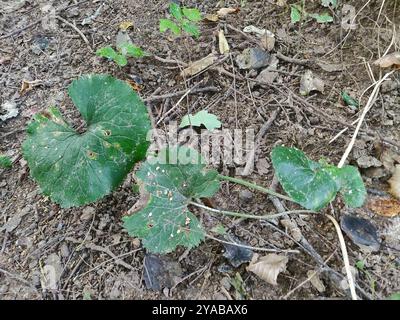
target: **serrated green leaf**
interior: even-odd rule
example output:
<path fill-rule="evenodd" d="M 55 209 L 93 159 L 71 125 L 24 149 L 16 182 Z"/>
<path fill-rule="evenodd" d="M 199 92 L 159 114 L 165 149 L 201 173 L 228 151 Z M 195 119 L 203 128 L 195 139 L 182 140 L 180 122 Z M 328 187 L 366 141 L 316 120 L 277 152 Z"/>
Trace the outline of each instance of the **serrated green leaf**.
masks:
<path fill-rule="evenodd" d="M 301 12 L 296 6 L 292 5 L 291 8 L 291 13 L 290 15 L 291 21 L 293 24 L 299 22 L 301 19 Z"/>
<path fill-rule="evenodd" d="M 5 155 L 0 155 L 0 168 L 8 168 L 12 167 L 12 163 L 11 158 Z"/>
<path fill-rule="evenodd" d="M 322 13 L 324 14 L 309 14 L 309 16 L 313 18 L 319 23 L 326 23 L 333 22 L 333 17 L 327 13 Z"/>
<path fill-rule="evenodd" d="M 183 30 L 193 37 L 198 38 L 200 35 L 200 31 L 197 25 L 189 21 L 184 21 L 182 24 L 182 26 Z"/>
<path fill-rule="evenodd" d="M 195 8 L 188 8 L 184 7 L 182 10 L 184 16 L 188 19 L 193 22 L 197 22 L 202 20 L 202 18 L 201 14 L 199 10 Z"/>
<path fill-rule="evenodd" d="M 189 210 L 188 206 L 192 198 L 211 197 L 219 188 L 218 173 L 214 170 L 207 170 L 203 160 L 195 150 L 183 147 L 163 149 L 156 158 L 150 159 L 143 163 L 136 176 L 145 189 L 150 195 L 149 201 L 146 207 L 130 216 L 124 218 L 124 226 L 130 235 L 143 239 L 143 245 L 150 251 L 156 253 L 167 253 L 173 251 L 178 245 L 190 248 L 197 246 L 204 238 L 204 232 L 199 221 Z"/>
<path fill-rule="evenodd" d="M 173 2 L 171 2 L 169 7 L 169 11 L 172 16 L 178 20 L 182 20 L 182 11 L 179 5 Z"/>
<path fill-rule="evenodd" d="M 120 66 L 122 67 L 127 65 L 127 61 L 128 62 L 126 57 L 122 54 L 117 54 L 114 58 L 113 60 Z"/>
<path fill-rule="evenodd" d="M 321 5 L 325 7 L 326 7 L 332 6 L 332 8 L 337 8 L 338 4 L 338 1 L 336 0 L 321 0 Z"/>
<path fill-rule="evenodd" d="M 223 224 L 218 224 L 218 225 L 212 228 L 211 231 L 211 232 L 215 233 L 219 235 L 225 235 L 227 231 L 227 228 L 222 225 Z"/>
<path fill-rule="evenodd" d="M 117 55 L 118 55 L 113 48 L 108 46 L 109 47 L 104 47 L 99 49 L 96 51 L 96 55 L 102 57 L 109 59 L 114 60 Z"/>
<path fill-rule="evenodd" d="M 332 200 L 340 190 L 346 204 L 351 207 L 358 207 L 362 205 L 365 200 L 366 194 L 365 188 L 359 172 L 355 167 L 347 166 L 340 168 L 321 162 L 315 162 L 307 158 L 303 152 L 295 148 L 291 148 L 279 146 L 273 149 L 272 154 L 272 162 L 278 178 L 285 192 L 295 201 L 304 207 L 311 210 L 320 210 Z"/>
<path fill-rule="evenodd" d="M 346 105 L 351 106 L 358 108 L 359 106 L 359 104 L 357 100 L 350 96 L 347 92 L 343 91 L 342 90 L 341 97 Z"/>
<path fill-rule="evenodd" d="M 145 155 L 149 144 L 145 138 L 151 126 L 145 105 L 127 83 L 107 75 L 86 75 L 74 81 L 70 86 L 68 91 L 71 98 L 87 125 L 86 131 L 82 134 L 77 132 L 68 124 L 64 121 L 59 110 L 55 107 L 34 116 L 34 121 L 30 122 L 27 129 L 28 135 L 22 146 L 23 156 L 27 160 L 32 176 L 40 186 L 44 194 L 48 196 L 63 207 L 77 206 L 93 202 L 109 193 L 120 184 L 136 162 L 142 159 Z"/>
<path fill-rule="evenodd" d="M 193 126 L 198 127 L 202 125 L 204 125 L 205 126 L 207 130 L 212 130 L 221 127 L 221 123 L 215 115 L 211 114 L 206 110 L 202 110 L 200 111 L 194 115 L 190 114 L 183 117 L 179 127 L 181 128 L 192 125 Z"/>
<path fill-rule="evenodd" d="M 170 30 L 176 35 L 180 35 L 181 33 L 179 26 L 172 21 L 168 19 L 160 19 L 160 23 L 159 26 L 160 32 L 167 32 L 165 31 Z"/>

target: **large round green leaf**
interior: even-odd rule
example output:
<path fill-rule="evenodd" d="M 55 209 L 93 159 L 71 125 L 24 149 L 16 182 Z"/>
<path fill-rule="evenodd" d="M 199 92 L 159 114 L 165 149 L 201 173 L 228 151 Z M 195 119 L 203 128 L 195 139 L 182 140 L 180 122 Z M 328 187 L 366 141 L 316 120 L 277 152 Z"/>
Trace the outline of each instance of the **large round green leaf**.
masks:
<path fill-rule="evenodd" d="M 28 135 L 22 147 L 24 157 L 27 161 L 33 178 L 38 182 L 44 194 L 48 196 L 63 207 L 77 206 L 93 202 L 109 193 L 120 184 L 136 162 L 144 158 L 149 144 L 146 137 L 151 125 L 145 105 L 127 83 L 107 75 L 87 75 L 76 80 L 69 86 L 69 95 L 85 121 L 87 126 L 86 131 L 80 134 L 64 121 L 60 112 L 57 108 L 53 107 L 46 111 L 35 115 L 27 130 Z"/>
<path fill-rule="evenodd" d="M 336 194 L 340 191 L 346 204 L 351 207 L 358 207 L 362 205 L 366 196 L 366 191 L 361 177 L 357 169 L 351 166 L 347 166 L 340 168 L 330 165 L 322 161 L 315 162 L 307 158 L 303 152 L 295 148 L 291 148 L 280 146 L 273 148 L 271 156 L 273 165 L 279 181 L 286 192 L 292 199 L 306 208 L 312 210 L 320 210 L 335 198 Z"/>
<path fill-rule="evenodd" d="M 189 202 L 194 198 L 211 197 L 219 188 L 218 173 L 214 170 L 207 170 L 200 155 L 194 150 L 181 147 L 165 149 L 155 158 L 144 162 L 136 175 L 140 183 L 149 195 L 149 201 L 143 209 L 124 218 L 124 226 L 130 235 L 142 238 L 143 244 L 149 251 L 157 253 L 165 253 L 173 251 L 179 245 L 191 248 L 197 246 L 204 237 L 204 232 L 198 219 L 188 209 Z"/>

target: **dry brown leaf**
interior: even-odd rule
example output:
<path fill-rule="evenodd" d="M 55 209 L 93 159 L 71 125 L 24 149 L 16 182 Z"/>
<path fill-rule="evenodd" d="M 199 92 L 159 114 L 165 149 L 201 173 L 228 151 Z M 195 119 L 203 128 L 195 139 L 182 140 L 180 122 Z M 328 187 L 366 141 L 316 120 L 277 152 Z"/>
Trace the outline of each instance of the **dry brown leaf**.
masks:
<path fill-rule="evenodd" d="M 238 13 L 240 10 L 240 8 L 222 8 L 217 11 L 217 14 L 219 18 L 220 18 L 224 17 L 229 14 Z"/>
<path fill-rule="evenodd" d="M 376 65 L 382 68 L 387 68 L 391 67 L 400 68 L 400 52 L 395 52 L 391 53 L 386 55 L 387 56 L 382 57 L 374 62 L 374 65 Z"/>
<path fill-rule="evenodd" d="M 319 272 L 315 272 L 314 270 L 311 270 L 307 272 L 307 276 L 310 280 L 311 284 L 318 290 L 318 292 L 322 293 L 325 291 L 325 287 L 322 281 L 319 276 Z"/>
<path fill-rule="evenodd" d="M 376 214 L 387 217 L 394 217 L 400 214 L 400 201 L 396 199 L 392 198 L 387 198 L 377 197 L 368 201 L 367 207 Z"/>
<path fill-rule="evenodd" d="M 43 82 L 40 80 L 29 81 L 24 79 L 23 78 L 20 90 L 20 95 L 24 95 L 26 93 L 30 91 L 36 86 L 41 84 Z"/>
<path fill-rule="evenodd" d="M 225 37 L 224 32 L 223 30 L 220 30 L 218 34 L 219 47 L 219 51 L 222 55 L 223 54 L 229 53 L 230 47 L 229 49 L 229 45 Z"/>
<path fill-rule="evenodd" d="M 218 14 L 209 14 L 205 15 L 204 19 L 207 21 L 214 22 L 218 22 L 219 18 Z"/>
<path fill-rule="evenodd" d="M 287 256 L 275 254 L 267 254 L 267 255 L 258 259 L 258 262 L 251 262 L 247 268 L 247 270 L 252 272 L 265 281 L 273 285 L 277 285 L 277 278 L 280 272 L 285 271 L 288 260 Z"/>
<path fill-rule="evenodd" d="M 191 63 L 190 65 L 181 72 L 181 76 L 183 77 L 192 76 L 196 74 L 197 74 L 213 64 L 218 60 L 217 56 L 213 54 L 211 54 L 201 59 Z"/>
<path fill-rule="evenodd" d="M 6 55 L 4 56 L 0 56 L 0 65 L 4 64 L 10 61 L 11 61 L 11 57 Z"/>
<path fill-rule="evenodd" d="M 395 197 L 398 199 L 400 199 L 400 165 L 396 165 L 393 175 L 388 181 L 390 188 L 389 192 Z"/>
<path fill-rule="evenodd" d="M 130 21 L 126 20 L 126 21 L 121 22 L 119 26 L 119 29 L 123 31 L 125 31 L 129 29 L 129 28 L 133 28 L 134 25 L 132 21 Z"/>

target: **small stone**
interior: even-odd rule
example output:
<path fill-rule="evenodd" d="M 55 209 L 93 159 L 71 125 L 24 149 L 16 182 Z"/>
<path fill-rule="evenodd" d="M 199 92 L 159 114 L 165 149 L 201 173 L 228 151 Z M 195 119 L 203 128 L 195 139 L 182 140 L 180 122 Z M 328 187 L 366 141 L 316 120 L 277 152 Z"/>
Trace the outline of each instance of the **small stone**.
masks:
<path fill-rule="evenodd" d="M 383 93 L 387 93 L 396 89 L 400 87 L 400 84 L 393 80 L 386 80 L 388 81 L 384 81 L 381 86 L 381 92 Z"/>
<path fill-rule="evenodd" d="M 66 243 L 62 243 L 61 247 L 60 248 L 60 252 L 61 256 L 65 258 L 69 257 L 70 252 L 67 244 Z"/>
<path fill-rule="evenodd" d="M 380 167 L 382 166 L 382 162 L 372 156 L 364 155 L 357 159 L 357 165 L 361 168 Z"/>
<path fill-rule="evenodd" d="M 253 197 L 253 193 L 250 191 L 246 189 L 242 190 L 241 190 L 239 194 L 239 199 L 244 202 L 249 202 Z"/>
<path fill-rule="evenodd" d="M 268 65 L 270 61 L 270 54 L 267 52 L 259 48 L 248 48 L 244 50 L 243 50 L 242 54 L 238 55 L 236 59 L 236 62 L 240 69 L 258 69 L 264 67 Z"/>

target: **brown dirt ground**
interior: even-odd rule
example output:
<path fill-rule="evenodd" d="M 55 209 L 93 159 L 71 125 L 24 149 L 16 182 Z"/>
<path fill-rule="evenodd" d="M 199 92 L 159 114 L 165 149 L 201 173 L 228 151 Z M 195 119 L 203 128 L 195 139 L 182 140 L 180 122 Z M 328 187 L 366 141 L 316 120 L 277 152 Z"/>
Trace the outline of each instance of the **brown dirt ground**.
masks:
<path fill-rule="evenodd" d="M 172 40 L 158 32 L 158 19 L 164 16 L 168 5 L 167 1 L 116 0 L 106 2 L 101 14 L 90 24 L 82 26 L 80 22 L 100 7 L 101 1 L 89 1 L 58 13 L 62 17 L 79 28 L 89 40 L 92 50 L 114 43 L 119 23 L 125 20 L 133 21 L 135 29 L 129 31 L 134 43 L 159 56 L 189 63 L 217 50 L 216 31 L 223 27 L 233 56 L 254 45 L 249 39 L 227 27 L 228 24 L 240 29 L 252 24 L 275 32 L 277 40 L 273 53 L 279 52 L 288 57 L 309 60 L 310 67 L 280 60 L 276 86 L 291 94 L 283 95 L 270 87 L 253 85 L 210 70 L 185 82 L 178 77 L 179 67 L 172 63 L 163 63 L 152 58 L 130 60 L 128 66 L 121 68 L 98 58 L 71 27 L 57 20 L 57 29 L 53 31 L 44 30 L 39 23 L 12 36 L 2 37 L 12 31 L 20 29 L 37 20 L 41 16 L 40 5 L 35 1 L 25 1 L 25 5 L 9 13 L 0 13 L 0 104 L 10 100 L 16 101 L 20 112 L 17 117 L 0 123 L 0 152 L 10 155 L 15 163 L 9 170 L 0 169 L 0 226 L 21 212 L 26 213 L 12 232 L 0 232 L 0 299 L 225 299 L 236 296 L 235 289 L 226 282 L 240 272 L 248 299 L 280 299 L 307 278 L 307 272 L 318 267 L 316 262 L 301 249 L 299 254 L 290 255 L 287 270 L 279 275 L 277 286 L 271 286 L 247 271 L 244 266 L 222 274 L 217 268 L 224 262 L 223 247 L 219 242 L 208 240 L 189 252 L 180 249 L 168 256 L 179 263 L 184 276 L 193 274 L 172 290 L 154 291 L 146 289 L 143 280 L 143 260 L 145 253 L 138 241 L 129 237 L 121 227 L 121 217 L 138 199 L 131 191 L 132 176 L 117 190 L 99 202 L 83 208 L 63 209 L 42 196 L 38 187 L 30 178 L 26 162 L 22 159 L 20 146 L 25 136 L 24 129 L 32 114 L 53 105 L 59 105 L 66 119 L 79 126 L 79 117 L 65 91 L 73 79 L 85 73 L 108 73 L 121 79 L 127 79 L 132 75 L 141 76 L 145 85 L 140 94 L 145 99 L 159 88 L 159 94 L 174 92 L 196 85 L 218 87 L 218 92 L 193 95 L 183 100 L 176 112 L 162 123 L 161 128 L 172 120 L 179 120 L 189 110 L 193 112 L 206 108 L 220 117 L 224 128 L 254 128 L 256 133 L 276 108 L 282 109 L 279 116 L 267 133 L 256 153 L 256 161 L 269 164 L 269 151 L 278 143 L 297 146 L 316 159 L 324 157 L 335 164 L 339 161 L 350 139 L 352 129 L 330 145 L 329 140 L 344 127 L 337 119 L 351 123 L 359 114 L 340 103 L 339 93 L 344 89 L 357 98 L 372 83 L 367 68 L 388 46 L 393 36 L 393 26 L 400 23 L 400 2 L 386 1 L 380 16 L 379 9 L 382 1 L 371 1 L 357 16 L 357 28 L 343 41 L 346 35 L 340 24 L 340 16 L 335 15 L 334 23 L 323 25 L 310 21 L 295 25 L 290 24 L 289 6 L 279 7 L 272 1 L 242 1 L 244 5 L 238 14 L 229 16 L 218 24 L 202 23 L 202 35 L 198 41 L 182 37 Z M 393 241 L 376 253 L 365 253 L 346 238 L 351 264 L 364 259 L 367 272 L 357 274 L 357 282 L 370 297 L 380 299 L 400 290 L 398 233 L 387 235 L 398 227 L 400 218 L 386 218 L 375 215 L 364 207 L 355 212 L 376 224 L 380 233 Z M 399 155 L 400 148 L 384 142 L 382 137 L 398 142 L 400 138 L 400 78 L 390 80 L 393 89 L 380 94 L 363 127 L 373 131 L 373 135 L 362 135 L 349 160 L 356 165 L 358 154 L 370 155 L 378 159 L 388 150 Z M 287 249 L 300 249 L 286 234 L 283 227 L 278 225 L 282 233 L 264 223 L 203 216 L 206 226 L 211 226 L 220 220 L 242 241 L 254 246 Z M 333 225 L 322 216 L 314 218 L 302 216 L 295 219 L 303 235 L 325 260 L 333 254 L 327 265 L 342 273 L 343 262 Z M 224 184 L 214 202 L 217 207 L 251 213 L 267 212 L 276 210 L 266 197 L 255 193 L 247 203 L 239 198 L 242 187 Z M 349 296 L 322 274 L 325 291 L 319 292 L 308 282 L 293 292 L 288 299 L 343 299 Z M 290 96 L 298 94 L 299 77 L 307 67 L 325 81 L 325 92 L 312 94 L 307 100 L 319 113 Z M 57 290 L 42 290 L 40 280 L 46 260 L 55 256 L 61 260 L 61 276 Z M 361 170 L 368 188 L 386 191 L 390 174 L 385 166 Z M 149 103 L 149 108 L 155 117 L 174 105 L 180 97 Z M 203 13 L 216 12 L 219 1 L 184 1 L 185 5 L 198 7 Z M 271 169 L 261 174 L 257 170 L 246 179 L 267 186 L 271 184 L 273 173 Z M 254 78 L 258 72 L 242 72 L 228 60 L 219 66 L 228 71 Z M 19 91 L 23 79 L 43 82 L 22 96 Z M 315 61 L 341 65 L 341 71 L 327 72 L 317 66 Z M 333 203 L 337 219 L 344 213 L 342 203 L 338 200 Z M 54 1 L 56 8 L 72 5 L 75 1 Z M 240 7 L 241 1 L 226 0 L 225 7 Z M 308 11 L 319 9 L 318 1 L 307 2 Z M 400 37 L 398 32 L 391 50 L 399 50 Z M 360 1 L 345 1 L 359 10 L 362 6 Z M 233 169 L 221 167 L 221 171 L 228 175 Z M 361 99 L 363 106 L 368 99 L 369 91 Z M 111 251 L 118 259 L 112 259 L 104 249 Z M 373 66 L 374 77 L 379 77 L 379 71 Z M 119 258 L 129 266 L 118 264 Z M 38 43 L 45 46 L 39 50 Z"/>

